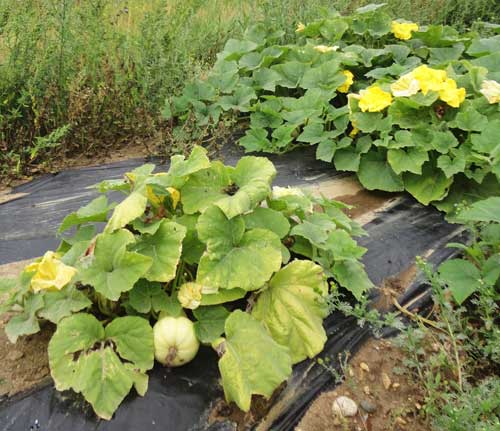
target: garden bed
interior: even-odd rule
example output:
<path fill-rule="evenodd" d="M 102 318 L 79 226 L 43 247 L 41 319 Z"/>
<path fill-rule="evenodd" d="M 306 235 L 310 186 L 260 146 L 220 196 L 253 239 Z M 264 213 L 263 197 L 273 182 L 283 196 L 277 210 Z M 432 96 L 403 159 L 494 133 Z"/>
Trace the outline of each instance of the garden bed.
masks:
<path fill-rule="evenodd" d="M 127 425 L 128 429 L 155 424 L 165 429 L 180 430 L 196 426 L 200 429 L 208 428 L 207 421 L 222 395 L 219 387 L 213 352 L 202 349 L 201 353 L 191 365 L 169 371 L 157 365 L 150 376 L 150 388 L 144 399 L 129 395 L 111 422 L 97 422 L 91 411 L 79 397 L 58 394 L 50 384 L 28 395 L 20 395 L 3 402 L 0 411 L 4 431 L 28 428 L 36 422 L 43 425 L 54 424 L 55 429 L 65 429 L 78 423 L 85 429 L 115 429 Z M 379 286 L 390 274 L 397 274 L 412 265 L 417 255 L 425 255 L 443 246 L 456 231 L 455 227 L 446 223 L 437 211 L 414 202 L 411 198 L 363 191 L 356 180 L 337 173 L 326 164 L 314 161 L 307 151 L 290 154 L 278 160 L 277 184 L 306 186 L 313 191 L 358 206 L 350 211 L 352 216 L 364 225 L 370 236 L 358 241 L 369 250 L 363 260 L 372 281 Z M 2 232 L 20 232 L 10 239 L 19 251 L 19 258 L 33 257 L 55 244 L 54 227 L 68 213 L 90 200 L 94 196 L 86 187 L 104 178 L 116 178 L 140 161 L 131 161 L 97 168 L 86 168 L 43 178 L 14 190 L 28 195 L 0 205 L 0 212 L 15 210 L 22 215 L 18 221 L 3 219 L 3 223 L 20 223 L 31 228 L 23 232 L 20 226 L 16 229 L 2 229 Z M 297 365 L 290 380 L 272 402 L 260 407 L 258 429 L 288 429 L 297 422 L 309 404 L 320 391 L 332 384 L 332 375 L 312 359 Z M 325 321 L 329 340 L 322 356 L 334 359 L 345 349 L 355 352 L 369 336 L 369 329 L 357 327 L 355 321 L 335 313 Z M 216 421 L 211 425 L 212 429 L 233 429 L 231 416 L 222 422 Z M 36 215 L 42 206 L 47 217 L 40 218 Z M 235 160 L 238 155 L 226 154 L 226 160 Z M 42 245 L 38 251 L 32 246 L 38 242 Z"/>

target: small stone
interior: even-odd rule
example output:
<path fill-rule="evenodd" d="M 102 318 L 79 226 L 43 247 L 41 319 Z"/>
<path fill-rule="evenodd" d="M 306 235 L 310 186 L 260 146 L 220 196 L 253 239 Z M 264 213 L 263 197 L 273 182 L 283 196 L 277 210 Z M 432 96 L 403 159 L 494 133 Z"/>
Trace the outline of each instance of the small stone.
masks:
<path fill-rule="evenodd" d="M 363 390 L 366 395 L 370 395 L 370 390 L 369 386 L 365 386 L 364 385 Z"/>
<path fill-rule="evenodd" d="M 407 421 L 400 417 L 397 417 L 396 420 L 396 422 L 400 424 L 401 425 L 407 425 Z"/>
<path fill-rule="evenodd" d="M 354 377 L 354 375 L 355 375 L 353 370 L 351 369 L 353 368 L 349 368 L 348 371 L 350 377 Z"/>
<path fill-rule="evenodd" d="M 386 390 L 390 390 L 388 389 L 390 388 L 392 383 L 390 378 L 389 377 L 386 373 L 383 373 L 381 374 L 382 380 L 383 385 Z"/>
<path fill-rule="evenodd" d="M 415 406 L 417 409 L 417 410 L 421 410 L 422 408 L 421 404 L 417 402 L 416 401 Z"/>
<path fill-rule="evenodd" d="M 16 350 L 11 350 L 7 355 L 7 359 L 14 362 L 15 361 L 17 361 L 24 357 L 24 353 L 20 351 Z"/>
<path fill-rule="evenodd" d="M 368 366 L 365 362 L 361 362 L 359 365 L 362 370 L 367 372 L 371 371 L 370 370 Z"/>
<path fill-rule="evenodd" d="M 369 413 L 373 413 L 376 411 L 377 407 L 375 404 L 368 400 L 362 400 L 360 403 L 361 408 L 366 412 Z"/>
<path fill-rule="evenodd" d="M 350 398 L 344 396 L 340 396 L 334 400 L 332 406 L 332 410 L 334 415 L 344 417 L 351 417 L 356 415 L 358 410 L 357 404 Z"/>
<path fill-rule="evenodd" d="M 400 387 L 400 384 L 398 383 L 393 383 L 392 386 L 393 389 L 396 389 Z"/>

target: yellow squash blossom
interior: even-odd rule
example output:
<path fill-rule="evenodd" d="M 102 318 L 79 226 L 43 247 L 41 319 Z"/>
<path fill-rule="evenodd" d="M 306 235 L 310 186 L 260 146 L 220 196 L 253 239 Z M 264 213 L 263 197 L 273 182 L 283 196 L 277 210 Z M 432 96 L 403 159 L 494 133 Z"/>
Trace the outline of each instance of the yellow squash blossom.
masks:
<path fill-rule="evenodd" d="M 345 75 L 346 79 L 343 84 L 336 89 L 341 93 L 346 93 L 348 92 L 350 87 L 353 83 L 353 81 L 354 75 L 348 70 L 344 70 L 341 72 Z"/>
<path fill-rule="evenodd" d="M 57 258 L 57 254 L 51 251 L 47 251 L 40 262 L 35 262 L 29 265 L 25 269 L 26 272 L 35 272 L 31 280 L 31 289 L 36 293 L 45 290 L 59 290 L 66 286 L 70 282 L 77 272 L 78 271 L 74 268 L 65 264 Z"/>
<path fill-rule="evenodd" d="M 444 84 L 447 78 L 446 71 L 443 70 L 433 69 L 425 65 L 423 65 L 418 67 L 411 72 L 413 76 L 418 82 L 423 94 L 426 95 L 430 91 L 440 91 Z"/>
<path fill-rule="evenodd" d="M 299 22 L 295 31 L 296 33 L 300 33 L 304 31 L 306 27 L 303 23 Z"/>
<path fill-rule="evenodd" d="M 409 97 L 413 95 L 417 94 L 420 89 L 420 85 L 418 80 L 415 77 L 413 73 L 409 73 L 402 76 L 395 82 L 391 85 L 391 89 L 392 93 L 395 97 Z"/>
<path fill-rule="evenodd" d="M 201 303 L 202 295 L 202 290 L 203 286 L 201 284 L 190 282 L 182 285 L 178 292 L 178 299 L 183 308 L 191 309 L 193 310 L 199 307 Z"/>
<path fill-rule="evenodd" d="M 349 134 L 349 137 L 353 138 L 358 134 L 360 130 L 358 128 L 354 127 L 353 128 Z"/>
<path fill-rule="evenodd" d="M 213 294 L 217 293 L 217 289 L 194 282 L 188 282 L 180 286 L 177 296 L 178 299 L 183 308 L 191 309 L 194 310 L 200 306 L 203 294 Z"/>
<path fill-rule="evenodd" d="M 500 103 L 500 83 L 494 80 L 483 80 L 480 91 L 488 101 L 491 104 Z"/>
<path fill-rule="evenodd" d="M 173 207 L 175 210 L 180 200 L 180 192 L 176 189 L 172 187 L 167 187 L 167 191 L 171 194 L 170 195 L 172 202 Z"/>
<path fill-rule="evenodd" d="M 409 40 L 412 36 L 412 31 L 419 31 L 419 26 L 415 23 L 404 23 L 393 21 L 391 25 L 391 30 L 395 37 L 402 40 Z"/>
<path fill-rule="evenodd" d="M 364 112 L 379 112 L 383 110 L 391 104 L 392 100 L 392 95 L 389 93 L 383 90 L 378 86 L 375 85 L 368 88 L 360 91 L 359 96 L 359 108 Z"/>
<path fill-rule="evenodd" d="M 456 81 L 450 78 L 447 78 L 439 91 L 439 96 L 441 100 L 447 103 L 450 107 L 458 108 L 465 99 L 466 93 L 465 88 L 457 88 L 457 84 Z"/>
<path fill-rule="evenodd" d="M 317 45 L 313 47 L 313 49 L 321 53 L 333 52 L 338 50 L 339 48 L 340 47 L 336 46 L 318 45 Z"/>

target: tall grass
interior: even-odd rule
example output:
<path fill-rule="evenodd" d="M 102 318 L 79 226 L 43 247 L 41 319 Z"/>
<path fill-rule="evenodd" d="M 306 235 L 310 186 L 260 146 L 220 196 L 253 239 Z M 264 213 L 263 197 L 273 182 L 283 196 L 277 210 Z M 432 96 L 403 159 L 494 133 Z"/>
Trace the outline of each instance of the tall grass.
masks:
<path fill-rule="evenodd" d="M 269 25 L 286 31 L 286 37 L 291 36 L 298 20 L 306 22 L 325 14 L 330 8 L 345 11 L 369 2 L 364 0 L 122 0 L 0 0 L 0 175 L 28 173 L 33 166 L 48 163 L 56 157 L 112 150 L 119 143 L 150 136 L 162 129 L 159 113 L 166 97 L 177 92 L 187 80 L 209 67 L 228 38 L 239 35 L 251 20 L 263 20 Z M 423 22 L 449 22 L 467 26 L 476 18 L 486 19 L 500 13 L 496 0 L 388 0 L 390 9 L 398 16 Z"/>

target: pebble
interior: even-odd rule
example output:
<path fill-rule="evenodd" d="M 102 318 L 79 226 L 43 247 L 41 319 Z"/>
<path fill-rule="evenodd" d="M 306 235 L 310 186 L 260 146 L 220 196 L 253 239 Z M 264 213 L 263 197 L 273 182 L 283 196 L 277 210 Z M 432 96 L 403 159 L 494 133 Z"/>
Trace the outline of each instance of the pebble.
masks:
<path fill-rule="evenodd" d="M 396 422 L 400 424 L 401 425 L 406 425 L 408 424 L 407 421 L 400 417 L 397 417 L 396 420 Z"/>
<path fill-rule="evenodd" d="M 365 362 L 361 362 L 359 365 L 361 369 L 367 372 L 371 371 L 370 370 L 369 367 Z"/>
<path fill-rule="evenodd" d="M 377 407 L 375 404 L 368 400 L 362 400 L 360 403 L 360 407 L 365 411 L 368 413 L 373 413 L 376 411 Z"/>
<path fill-rule="evenodd" d="M 395 389 L 399 388 L 400 386 L 400 384 L 398 383 L 393 383 L 392 388 Z"/>
<path fill-rule="evenodd" d="M 24 353 L 20 351 L 16 350 L 11 350 L 7 355 L 7 359 L 11 361 L 15 361 L 19 360 L 24 357 Z"/>
<path fill-rule="evenodd" d="M 381 374 L 382 380 L 383 385 L 386 390 L 390 390 L 388 389 L 390 388 L 392 383 L 390 378 L 389 377 L 386 373 L 383 373 Z"/>
<path fill-rule="evenodd" d="M 370 395 L 370 390 L 369 386 L 365 386 L 364 385 L 363 390 L 366 395 Z"/>
<path fill-rule="evenodd" d="M 356 415 L 358 410 L 357 404 L 352 399 L 345 396 L 340 396 L 333 401 L 332 408 L 333 413 L 337 416 L 351 417 Z"/>

